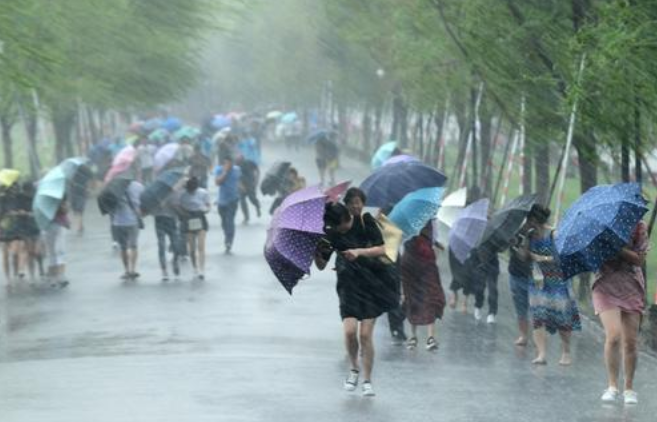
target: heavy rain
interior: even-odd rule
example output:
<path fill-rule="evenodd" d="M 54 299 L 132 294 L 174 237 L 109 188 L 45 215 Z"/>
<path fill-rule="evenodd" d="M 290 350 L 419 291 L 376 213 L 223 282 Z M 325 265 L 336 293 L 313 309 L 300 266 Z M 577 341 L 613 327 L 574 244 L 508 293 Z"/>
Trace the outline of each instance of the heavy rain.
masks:
<path fill-rule="evenodd" d="M 651 0 L 356 0 L 2 0 L 0 8 L 0 422 L 361 421 L 508 421 L 649 422 L 657 415 L 657 255 L 651 237 L 657 214 L 657 147 L 653 119 L 657 117 L 657 1 Z"/>

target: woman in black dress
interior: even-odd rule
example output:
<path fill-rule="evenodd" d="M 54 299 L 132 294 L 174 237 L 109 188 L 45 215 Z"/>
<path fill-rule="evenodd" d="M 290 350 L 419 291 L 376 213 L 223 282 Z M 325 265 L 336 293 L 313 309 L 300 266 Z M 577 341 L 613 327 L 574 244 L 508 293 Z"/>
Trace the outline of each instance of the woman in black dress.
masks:
<path fill-rule="evenodd" d="M 361 191 L 354 189 L 347 192 L 345 199 L 347 206 L 338 203 L 327 205 L 325 217 L 325 231 L 327 235 L 318 248 L 315 258 L 316 264 L 320 270 L 325 268 L 333 252 L 336 252 L 337 291 L 340 304 L 340 312 L 343 323 L 345 345 L 350 359 L 351 369 L 343 387 L 348 391 L 355 391 L 359 377 L 359 349 L 362 349 L 363 382 L 362 387 L 364 396 L 373 396 L 374 392 L 371 382 L 371 375 L 374 358 L 373 334 L 376 318 L 396 306 L 399 299 L 393 281 L 388 272 L 393 269 L 381 260 L 385 255 L 384 242 L 376 220 L 369 214 L 361 214 L 366 198 Z"/>

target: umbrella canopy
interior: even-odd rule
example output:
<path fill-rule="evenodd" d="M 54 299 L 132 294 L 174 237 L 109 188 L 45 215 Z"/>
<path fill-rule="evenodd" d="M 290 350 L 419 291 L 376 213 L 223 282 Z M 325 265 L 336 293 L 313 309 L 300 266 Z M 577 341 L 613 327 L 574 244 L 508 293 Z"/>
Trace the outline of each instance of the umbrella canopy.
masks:
<path fill-rule="evenodd" d="M 323 220 L 326 197 L 317 187 L 309 187 L 289 195 L 275 213 L 269 231 L 264 253 L 270 267 L 281 284 L 291 294 L 292 290 L 303 276 L 309 274 L 318 242 L 323 236 Z"/>
<path fill-rule="evenodd" d="M 265 195 L 275 195 L 280 187 L 285 181 L 288 170 L 291 166 L 290 162 L 279 161 L 274 163 L 270 169 L 268 170 L 263 178 L 261 185 L 261 192 Z"/>
<path fill-rule="evenodd" d="M 466 205 L 467 199 L 467 188 L 462 188 L 447 196 L 443 201 L 437 215 L 438 220 L 450 228 L 456 220 L 463 209 Z"/>
<path fill-rule="evenodd" d="M 287 124 L 295 122 L 297 119 L 298 121 L 298 116 L 296 112 L 291 112 L 284 114 L 281 118 L 281 122 Z"/>
<path fill-rule="evenodd" d="M 448 178 L 436 169 L 418 162 L 406 162 L 384 166 L 378 169 L 366 179 L 361 185 L 361 189 L 366 193 L 368 206 L 383 208 L 396 204 L 405 196 L 410 193 L 420 189 L 434 187 L 442 187 Z"/>
<path fill-rule="evenodd" d="M 183 126 L 182 120 L 176 117 L 171 116 L 167 118 L 163 121 L 162 128 L 166 129 L 168 132 L 173 133 L 175 132 Z"/>
<path fill-rule="evenodd" d="M 444 192 L 444 188 L 423 188 L 408 194 L 393 208 L 388 217 L 395 225 L 403 231 L 405 240 L 418 235 L 430 220 L 434 218 L 440 206 L 441 200 Z"/>
<path fill-rule="evenodd" d="M 323 139 L 331 142 L 335 142 L 335 137 L 337 136 L 337 132 L 334 130 L 318 130 L 309 136 L 306 140 L 306 144 L 314 144 Z"/>
<path fill-rule="evenodd" d="M 154 131 L 150 134 L 149 133 L 148 139 L 153 142 L 160 144 L 167 142 L 170 136 L 170 134 L 167 130 L 163 128 L 159 128 Z"/>
<path fill-rule="evenodd" d="M 414 156 L 413 156 L 406 154 L 402 154 L 400 155 L 392 156 L 383 163 L 383 166 L 403 162 L 420 162 L 420 159 Z"/>
<path fill-rule="evenodd" d="M 565 278 L 569 278 L 579 273 L 599 271 L 604 262 L 617 255 L 622 248 L 629 243 L 635 227 L 647 211 L 646 202 L 642 196 L 640 186 L 635 183 L 623 183 L 621 184 L 596 186 L 590 189 L 576 201 L 566 212 L 556 231 L 555 244 L 559 259 Z"/>
<path fill-rule="evenodd" d="M 509 247 L 512 239 L 518 234 L 524 223 L 529 212 L 536 201 L 537 194 L 519 196 L 508 203 L 501 209 L 494 213 L 489 220 L 488 224 L 480 242 L 477 247 L 480 248 L 486 248 L 492 252 L 500 252 Z"/>
<path fill-rule="evenodd" d="M 180 145 L 176 143 L 170 143 L 161 147 L 156 153 L 154 159 L 154 168 L 157 172 L 162 169 L 170 162 L 175 158 L 180 148 Z"/>
<path fill-rule="evenodd" d="M 484 198 L 476 202 L 461 210 L 460 214 L 453 224 L 449 234 L 449 245 L 450 249 L 461 263 L 465 263 L 470 253 L 479 242 L 486 228 L 488 222 L 487 218 L 489 206 L 489 200 Z"/>
<path fill-rule="evenodd" d="M 393 153 L 397 148 L 397 142 L 392 141 L 384 144 L 379 147 L 373 156 L 371 160 L 371 169 L 377 169 L 383 165 L 386 160 L 390 159 Z"/>
<path fill-rule="evenodd" d="M 170 169 L 159 174 L 155 181 L 148 185 L 141 194 L 140 203 L 142 213 L 146 214 L 150 214 L 160 206 L 174 189 L 174 188 L 185 176 L 185 172 L 183 168 Z"/>
<path fill-rule="evenodd" d="M 115 157 L 113 161 L 110 169 L 106 175 L 105 180 L 107 182 L 121 173 L 125 172 L 130 169 L 132 165 L 138 156 L 137 149 L 130 145 L 123 148 Z"/>
<path fill-rule="evenodd" d="M 125 195 L 125 192 L 132 180 L 130 172 L 126 172 L 109 181 L 103 188 L 98 196 L 97 201 L 101 214 L 105 215 L 114 212 L 119 203 L 120 199 Z"/>
<path fill-rule="evenodd" d="M 199 129 L 189 126 L 183 126 L 174 133 L 172 137 L 174 141 L 179 142 L 186 138 L 191 140 L 199 136 L 201 133 Z"/>
<path fill-rule="evenodd" d="M 211 125 L 214 129 L 219 130 L 230 127 L 232 122 L 231 121 L 228 117 L 220 114 L 218 114 L 214 116 L 212 120 Z"/>
<path fill-rule="evenodd" d="M 152 132 L 157 130 L 162 127 L 163 123 L 164 125 L 164 120 L 160 118 L 152 118 L 143 123 L 143 129 L 148 132 Z"/>
<path fill-rule="evenodd" d="M 63 167 L 57 166 L 49 171 L 39 183 L 37 187 L 37 191 L 33 203 L 33 213 L 38 226 L 42 230 L 47 229 L 55 218 L 58 210 L 66 192 L 66 187 L 68 179 Z"/>
<path fill-rule="evenodd" d="M 268 120 L 276 120 L 280 119 L 283 115 L 283 113 L 279 111 L 269 111 L 271 112 L 267 113 L 266 118 Z"/>
<path fill-rule="evenodd" d="M 85 157 L 73 157 L 75 158 L 70 158 L 63 161 L 59 164 L 66 176 L 69 180 L 73 179 L 77 171 L 83 166 L 87 166 L 90 164 L 90 160 Z"/>
<path fill-rule="evenodd" d="M 0 172 L 0 185 L 4 187 L 9 187 L 18 181 L 20 177 L 20 173 L 18 170 L 10 169 L 2 169 Z"/>
<path fill-rule="evenodd" d="M 352 182 L 350 181 L 345 181 L 336 185 L 325 190 L 324 192 L 327 197 L 327 200 L 331 202 L 338 202 L 341 198 L 343 194 L 347 191 L 350 186 Z"/>

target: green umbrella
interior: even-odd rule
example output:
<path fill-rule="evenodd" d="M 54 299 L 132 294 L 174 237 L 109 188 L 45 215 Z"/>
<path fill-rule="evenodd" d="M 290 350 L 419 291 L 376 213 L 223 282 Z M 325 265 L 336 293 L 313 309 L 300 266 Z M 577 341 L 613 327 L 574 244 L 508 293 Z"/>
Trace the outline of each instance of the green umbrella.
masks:
<path fill-rule="evenodd" d="M 88 165 L 90 164 L 90 160 L 84 157 L 75 157 L 73 158 L 69 158 L 61 162 L 58 167 L 61 167 L 67 179 L 70 180 L 74 177 L 78 169 L 82 166 Z"/>
<path fill-rule="evenodd" d="M 33 210 L 36 221 L 40 229 L 44 230 L 47 229 L 55 218 L 58 210 L 66 192 L 67 177 L 63 166 L 57 166 L 48 172 L 44 178 L 39 182 L 33 204 Z"/>

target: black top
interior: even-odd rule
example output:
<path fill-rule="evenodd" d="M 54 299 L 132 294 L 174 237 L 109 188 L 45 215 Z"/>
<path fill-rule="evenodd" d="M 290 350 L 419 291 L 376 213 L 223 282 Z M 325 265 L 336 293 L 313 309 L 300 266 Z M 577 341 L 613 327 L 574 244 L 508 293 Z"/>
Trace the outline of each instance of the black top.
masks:
<path fill-rule="evenodd" d="M 510 259 L 508 269 L 510 275 L 516 277 L 529 278 L 533 276 L 533 268 L 531 260 L 523 260 L 517 252 L 512 248 L 510 250 Z"/>
<path fill-rule="evenodd" d="M 343 234 L 334 232 L 327 235 L 327 239 L 335 250 L 342 252 L 350 249 L 371 247 L 384 245 L 384 241 L 381 232 L 375 219 L 371 214 L 366 213 L 359 217 L 354 217 L 352 228 L 348 232 Z"/>

